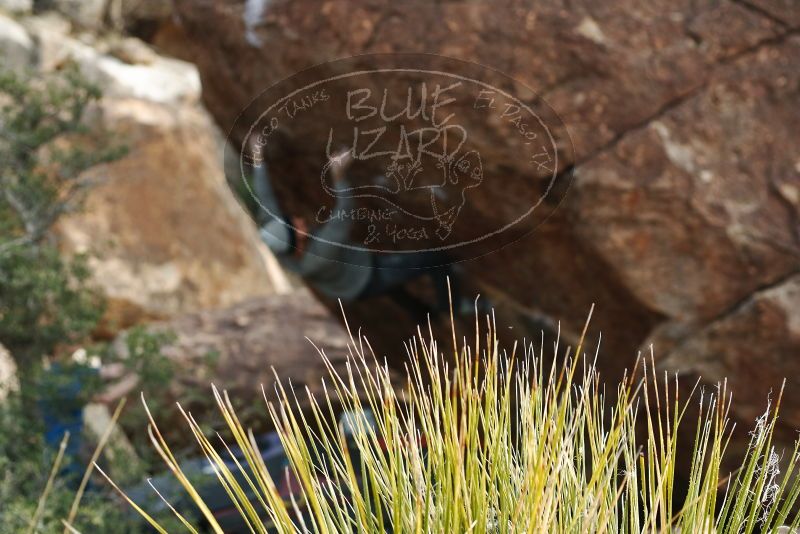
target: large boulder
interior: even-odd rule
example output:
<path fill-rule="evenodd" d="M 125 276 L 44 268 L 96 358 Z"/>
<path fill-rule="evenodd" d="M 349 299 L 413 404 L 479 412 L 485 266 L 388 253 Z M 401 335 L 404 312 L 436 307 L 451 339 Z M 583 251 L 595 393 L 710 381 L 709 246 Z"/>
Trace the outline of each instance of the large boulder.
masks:
<path fill-rule="evenodd" d="M 247 298 L 276 291 L 276 277 L 270 267 L 271 258 L 259 240 L 256 230 L 228 187 L 221 166 L 221 148 L 212 123 L 206 113 L 197 106 L 170 106 L 138 99 L 107 98 L 101 101 L 95 123 L 112 134 L 115 142 L 124 143 L 129 151 L 120 160 L 88 170 L 87 178 L 98 182 L 89 192 L 81 210 L 63 219 L 58 226 L 63 248 L 70 253 L 91 252 L 89 260 L 93 279 L 109 300 L 108 325 L 114 330 L 148 318 L 165 318 L 197 310 L 227 306 Z"/>
<path fill-rule="evenodd" d="M 786 375 L 791 390 L 800 387 L 793 361 L 800 352 L 800 340 L 790 332 L 800 316 L 798 293 L 781 289 L 800 268 L 800 148 L 796 141 L 800 118 L 797 96 L 800 85 L 800 10 L 789 1 L 674 0 L 593 2 L 567 0 L 403 3 L 386 0 L 266 2 L 176 0 L 175 11 L 182 38 L 163 39 L 163 45 L 197 62 L 203 83 L 203 99 L 224 131 L 233 130 L 234 143 L 242 143 L 248 130 L 235 129 L 252 100 L 275 83 L 303 69 L 344 56 L 373 53 L 410 52 L 433 53 L 488 65 L 503 71 L 484 71 L 485 81 L 514 91 L 519 89 L 506 76 L 536 91 L 563 120 L 566 130 L 553 123 L 557 138 L 571 137 L 575 152 L 562 151 L 561 177 L 574 170 L 571 187 L 560 206 L 535 232 L 527 233 L 501 249 L 464 263 L 465 279 L 492 297 L 504 322 L 514 325 L 517 335 L 531 334 L 531 326 L 563 319 L 562 334 L 575 338 L 592 302 L 597 304 L 594 329 L 604 332 L 600 366 L 612 377 L 631 365 L 638 349 L 654 342 L 659 365 L 676 372 L 692 361 L 723 360 L 706 379 L 713 381 L 728 373 L 744 389 L 732 415 L 749 420 Z M 484 194 L 469 198 L 470 229 L 491 228 L 493 214 L 537 194 L 525 158 L 510 157 L 522 148 L 498 127 L 472 124 L 487 167 L 505 178 L 484 183 Z M 319 206 L 318 157 L 305 151 L 318 141 L 314 123 L 300 123 L 287 134 L 289 148 L 270 155 L 279 197 L 294 211 Z M 352 320 L 366 326 L 369 334 L 396 348 L 411 325 L 388 300 L 350 306 Z M 796 426 L 800 399 L 788 395 L 781 406 L 788 415 L 778 424 Z M 748 307 L 767 307 L 778 290 L 782 305 L 760 320 Z M 765 368 L 755 384 L 742 362 L 752 356 Z M 758 345 L 767 337 L 781 357 Z M 737 336 L 718 335 L 733 328 Z M 256 113 L 243 120 L 255 124 Z"/>
<path fill-rule="evenodd" d="M 0 14 L 0 47 L 3 68 L 33 68 L 43 72 L 56 71 L 69 61 L 76 62 L 83 75 L 103 89 L 103 100 L 87 111 L 87 126 L 106 133 L 112 145 L 123 145 L 128 152 L 117 161 L 90 169 L 81 179 L 93 183 L 80 209 L 63 218 L 56 227 L 62 249 L 67 254 L 89 253 L 92 280 L 108 301 L 107 314 L 97 335 L 111 337 L 120 329 L 145 320 L 168 318 L 192 311 L 228 306 L 246 298 L 289 290 L 288 282 L 257 234 L 256 229 L 226 183 L 222 154 L 225 140 L 199 102 L 201 85 L 195 65 L 160 55 L 141 40 L 110 34 L 75 33 L 73 24 L 55 10 L 22 17 L 18 22 Z M 61 8 L 85 9 L 81 2 L 60 2 Z M 59 142 L 87 143 L 80 137 Z"/>
<path fill-rule="evenodd" d="M 79 210 L 61 219 L 57 228 L 62 248 L 67 254 L 88 253 L 93 282 L 108 300 L 108 310 L 99 335 L 113 336 L 116 331 L 144 320 L 168 318 L 195 310 L 228 306 L 246 298 L 288 290 L 288 284 L 258 236 L 255 228 L 227 185 L 222 163 L 224 139 L 199 103 L 200 87 L 197 69 L 189 63 L 162 57 L 140 40 L 115 36 L 74 35 L 70 23 L 53 11 L 25 18 L 22 23 L 30 34 L 32 65 L 43 71 L 57 70 L 67 61 L 76 61 L 83 74 L 102 88 L 104 97 L 87 115 L 88 126 L 107 132 L 111 143 L 124 146 L 128 151 L 120 160 L 88 170 L 82 179 L 94 183 Z"/>

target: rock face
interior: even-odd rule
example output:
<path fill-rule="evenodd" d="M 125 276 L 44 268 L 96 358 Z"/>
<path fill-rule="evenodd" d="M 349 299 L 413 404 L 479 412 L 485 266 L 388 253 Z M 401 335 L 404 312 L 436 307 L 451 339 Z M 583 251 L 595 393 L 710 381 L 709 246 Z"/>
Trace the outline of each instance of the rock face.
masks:
<path fill-rule="evenodd" d="M 327 377 L 328 373 L 315 346 L 324 351 L 339 372 L 343 372 L 348 338 L 346 332 L 308 292 L 299 291 L 290 295 L 276 295 L 248 300 L 226 309 L 186 315 L 163 325 L 178 336 L 176 341 L 163 352 L 176 363 L 178 370 L 172 393 L 178 399 L 187 399 L 187 390 L 209 397 L 211 384 L 229 391 L 232 399 L 245 402 L 250 407 L 259 405 L 259 399 L 263 399 L 262 384 L 269 399 L 274 399 L 275 372 L 288 387 L 289 380 L 299 395 L 307 385 L 314 394 L 322 394 L 322 377 Z M 210 367 L 204 364 L 210 352 L 214 354 L 214 364 Z"/>
<path fill-rule="evenodd" d="M 323 379 L 332 392 L 330 374 L 320 353 L 324 353 L 333 370 L 341 376 L 347 376 L 347 362 L 349 335 L 320 302 L 306 290 L 300 289 L 290 294 L 274 295 L 249 299 L 227 308 L 188 314 L 166 322 L 158 322 L 147 326 L 150 331 L 166 331 L 175 336 L 174 341 L 162 348 L 162 354 L 172 360 L 174 377 L 166 391 L 160 392 L 158 401 L 168 407 L 171 401 L 179 402 L 199 420 L 210 422 L 219 416 L 212 393 L 212 385 L 229 394 L 231 400 L 245 424 L 257 430 L 272 427 L 265 403 L 278 401 L 276 375 L 289 394 L 293 390 L 302 409 L 309 409 L 307 391 L 320 400 L 325 393 Z M 98 402 L 105 407 L 113 407 L 122 396 L 135 397 L 139 389 L 137 376 L 120 374 L 117 364 L 106 367 L 107 387 Z M 165 430 L 179 443 L 185 443 L 185 422 L 176 410 L 168 409 L 157 415 Z M 123 331 L 113 343 L 121 355 L 125 354 L 125 335 Z M 393 384 L 400 389 L 405 384 L 404 375 L 395 374 Z M 336 399 L 331 398 L 335 411 L 338 406 Z"/>
<path fill-rule="evenodd" d="M 108 9 L 110 21 L 118 28 L 136 34 L 149 34 L 160 25 L 168 22 L 172 15 L 172 7 L 170 3 L 159 0 L 110 0 Z"/>
<path fill-rule="evenodd" d="M 764 412 L 764 401 L 771 388 L 772 400 L 777 399 L 783 380 L 787 379 L 783 398 L 792 406 L 795 402 L 797 377 L 800 373 L 800 361 L 797 357 L 797 348 L 800 343 L 800 319 L 797 313 L 800 300 L 800 275 L 794 275 L 769 287 L 755 292 L 723 315 L 682 339 L 671 351 L 663 363 L 665 367 L 702 377 L 709 382 L 720 381 L 726 378 L 737 404 L 736 409 L 745 420 L 753 420 Z M 787 430 L 800 428 L 800 410 L 790 409 L 782 412 L 781 418 L 784 425 L 785 439 L 792 440 L 795 433 Z"/>
<path fill-rule="evenodd" d="M 102 26 L 106 10 L 107 0 L 40 0 L 40 4 L 59 12 L 78 26 L 89 29 L 98 29 Z"/>
<path fill-rule="evenodd" d="M 800 9 L 790 1 L 656 0 L 645 7 L 633 0 L 608 2 L 524 1 L 399 3 L 387 0 L 268 2 L 228 0 L 176 0 L 175 13 L 184 38 L 163 40 L 173 52 L 198 63 L 204 88 L 203 99 L 224 131 L 231 129 L 241 111 L 266 88 L 304 68 L 340 57 L 368 53 L 413 52 L 434 53 L 491 66 L 536 91 L 564 121 L 575 150 L 560 170 L 575 170 L 571 186 L 558 210 L 534 232 L 493 253 L 463 264 L 468 282 L 491 297 L 505 323 L 517 326 L 516 334 L 531 334 L 531 325 L 563 320 L 563 332 L 570 338 L 578 332 L 592 302 L 597 304 L 593 329 L 604 332 L 600 366 L 612 377 L 631 366 L 637 349 L 654 341 L 659 364 L 670 370 L 710 368 L 709 382 L 728 374 L 739 385 L 735 416 L 747 421 L 764 406 L 768 392 L 787 376 L 789 392 L 800 387 L 795 363 L 800 347 L 795 326 L 800 317 L 800 299 L 791 282 L 800 270 L 800 120 Z M 352 321 L 367 326 L 367 333 L 395 348 L 410 330 L 388 300 L 351 306 Z M 315 199 L 303 195 L 319 177 L 300 166 L 277 186 L 279 196 L 294 209 L 313 207 Z M 509 179 L 527 175 L 521 161 L 498 152 L 484 157 L 484 166 L 502 170 Z M 274 157 L 276 168 L 304 158 L 301 131 L 292 140 L 292 149 Z M 786 430 L 799 423 L 800 398 L 790 394 L 783 399 Z M 476 212 L 491 213 L 490 195 L 469 200 Z M 757 367 L 759 382 L 751 380 L 750 370 Z M 474 217 L 473 225 L 486 224 L 487 218 Z M 234 131 L 235 142 L 241 142 L 245 132 Z M 535 195 L 522 187 L 515 195 Z M 381 323 L 385 315 L 399 320 Z"/>
<path fill-rule="evenodd" d="M 70 35 L 71 25 L 58 15 L 50 12 L 23 20 L 23 24 L 28 27 L 37 45 L 36 53 L 37 67 L 45 71 L 57 69 L 67 61 L 76 61 L 86 78 L 101 87 L 105 96 L 133 98 L 173 105 L 198 103 L 200 95 L 200 82 L 196 68 L 189 63 L 160 56 L 139 40 L 129 38 L 111 37 L 106 40 L 96 38 L 90 34 L 83 34 L 83 41 Z"/>
<path fill-rule="evenodd" d="M 81 211 L 64 219 L 59 226 L 64 248 L 71 252 L 93 252 L 90 261 L 93 278 L 110 300 L 109 322 L 116 327 L 125 327 L 147 317 L 170 317 L 195 310 L 227 306 L 250 297 L 275 291 L 264 251 L 253 226 L 227 186 L 220 165 L 220 148 L 213 134 L 213 124 L 201 109 L 191 106 L 172 107 L 136 99 L 105 99 L 101 106 L 98 121 L 130 150 L 122 159 L 88 171 L 98 182 L 88 196 Z"/>
<path fill-rule="evenodd" d="M 31 11 L 33 7 L 33 0 L 0 0 L 0 9 L 12 13 L 27 13 Z"/>
<path fill-rule="evenodd" d="M 30 66 L 33 60 L 34 43 L 26 31 L 24 27 L 19 24 L 12 19 L 0 14 L 0 56 L 2 56 L 2 67 L 7 69 L 22 70 Z"/>

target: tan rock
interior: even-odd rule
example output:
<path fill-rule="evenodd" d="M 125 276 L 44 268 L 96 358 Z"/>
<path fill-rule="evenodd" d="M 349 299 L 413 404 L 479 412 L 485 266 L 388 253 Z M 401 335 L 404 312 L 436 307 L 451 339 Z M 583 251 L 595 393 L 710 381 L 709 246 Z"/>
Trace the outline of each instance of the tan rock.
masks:
<path fill-rule="evenodd" d="M 109 54 L 128 64 L 135 64 L 148 65 L 158 61 L 159 57 L 151 48 L 142 41 L 138 39 L 129 37 L 125 37 L 117 40 L 110 45 L 109 50 Z"/>
<path fill-rule="evenodd" d="M 33 6 L 33 0 L 0 0 L 0 10 L 1 10 L 15 14 L 22 13 L 28 13 L 32 10 Z"/>
<path fill-rule="evenodd" d="M 35 66 L 42 71 L 49 72 L 61 66 L 69 57 L 70 44 L 72 40 L 69 36 L 72 29 L 71 23 L 56 12 L 50 11 L 34 15 L 25 18 L 20 21 L 30 33 L 35 43 Z"/>
<path fill-rule="evenodd" d="M 52 12 L 28 18 L 24 21 L 36 43 L 36 66 L 42 71 L 51 71 L 59 68 L 67 61 L 75 61 L 85 77 L 100 86 L 106 96 L 143 99 L 166 104 L 182 104 L 198 102 L 200 95 L 200 81 L 196 67 L 184 61 L 158 55 L 147 45 L 138 39 L 113 37 L 101 38 L 87 33 L 77 36 L 71 34 L 69 23 Z"/>
<path fill-rule="evenodd" d="M 48 0 L 48 7 L 57 11 L 79 26 L 87 29 L 96 30 L 102 27 L 105 14 L 107 1 L 105 0 Z"/>
<path fill-rule="evenodd" d="M 128 145 L 129 153 L 120 160 L 90 170 L 87 175 L 99 183 L 88 195 L 81 211 L 64 219 L 58 226 L 64 249 L 69 252 L 92 252 L 90 263 L 94 281 L 111 302 L 109 319 L 120 326 L 130 325 L 145 317 L 169 317 L 195 310 L 229 305 L 248 297 L 272 292 L 277 288 L 268 266 L 269 257 L 260 242 L 254 227 L 228 188 L 221 167 L 221 155 L 213 133 L 214 126 L 204 112 L 193 106 L 174 107 L 133 99 L 105 99 L 102 103 L 98 120 L 119 142 Z"/>
<path fill-rule="evenodd" d="M 14 70 L 23 70 L 27 68 L 32 64 L 34 57 L 34 43 L 30 36 L 23 26 L 12 19 L 3 15 L 0 12 L 0 57 L 2 57 L 2 67 Z"/>

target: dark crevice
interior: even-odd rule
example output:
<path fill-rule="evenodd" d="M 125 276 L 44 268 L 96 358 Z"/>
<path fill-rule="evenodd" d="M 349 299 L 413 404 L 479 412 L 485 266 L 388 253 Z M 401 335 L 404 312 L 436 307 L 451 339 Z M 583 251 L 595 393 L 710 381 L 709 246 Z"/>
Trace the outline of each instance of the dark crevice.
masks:
<path fill-rule="evenodd" d="M 800 275 L 800 268 L 788 271 L 776 279 L 763 284 L 757 287 L 707 322 L 705 328 L 714 323 L 722 321 L 734 315 L 739 312 L 745 307 L 753 302 L 758 295 L 765 292 L 778 287 L 787 282 L 795 276 Z"/>
<path fill-rule="evenodd" d="M 732 63 L 741 58 L 757 51 L 766 46 L 772 46 L 781 44 L 789 38 L 796 35 L 800 35 L 800 28 L 790 28 L 784 32 L 768 38 L 766 38 L 750 46 L 743 49 L 738 52 L 722 58 L 718 61 L 716 67 L 723 66 Z"/>
<path fill-rule="evenodd" d="M 784 209 L 790 222 L 791 236 L 793 243 L 788 243 L 778 242 L 774 245 L 783 250 L 800 259 L 800 209 L 782 193 L 776 179 L 775 160 L 772 147 L 769 151 L 769 167 L 767 181 L 769 192 Z"/>
<path fill-rule="evenodd" d="M 760 294 L 780 286 L 787 282 L 795 276 L 800 275 L 800 269 L 796 269 L 785 273 L 775 280 L 766 283 L 759 286 L 740 299 L 735 302 L 720 313 L 698 325 L 690 331 L 664 355 L 664 360 L 674 353 L 678 353 L 690 343 L 699 335 L 706 331 L 714 325 L 734 316 L 741 311 L 747 306 L 753 303 Z"/>
<path fill-rule="evenodd" d="M 753 13 L 759 16 L 767 19 L 784 28 L 790 28 L 789 24 L 774 15 L 770 12 L 752 3 L 748 0 L 731 0 L 732 2 Z"/>
<path fill-rule="evenodd" d="M 701 35 L 687 27 L 684 30 L 684 31 L 688 38 L 697 46 L 702 45 L 703 39 Z"/>
<path fill-rule="evenodd" d="M 666 114 L 697 94 L 708 85 L 706 81 L 686 91 L 668 101 L 653 113 L 644 119 L 635 123 L 631 126 L 615 134 L 613 138 L 604 144 L 595 149 L 584 158 L 576 159 L 575 167 L 582 165 L 608 150 L 613 148 L 628 135 L 648 127 L 652 122 L 656 121 Z"/>

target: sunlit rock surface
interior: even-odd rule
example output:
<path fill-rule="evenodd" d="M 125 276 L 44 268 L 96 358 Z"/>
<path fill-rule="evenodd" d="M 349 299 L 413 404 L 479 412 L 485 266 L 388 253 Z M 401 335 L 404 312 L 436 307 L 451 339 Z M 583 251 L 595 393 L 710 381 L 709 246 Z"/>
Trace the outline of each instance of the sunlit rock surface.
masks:
<path fill-rule="evenodd" d="M 119 326 L 131 325 L 143 318 L 169 317 L 197 310 L 228 306 L 249 297 L 274 292 L 268 262 L 272 261 L 258 238 L 255 228 L 233 196 L 221 170 L 220 147 L 209 118 L 201 109 L 193 106 L 168 106 L 136 99 L 107 99 L 102 102 L 98 122 L 129 148 L 127 155 L 117 161 L 86 171 L 99 182 L 89 193 L 81 211 L 65 219 L 58 225 L 64 248 L 71 252 L 92 252 L 90 263 L 94 281 L 110 300 L 108 321 Z"/>

